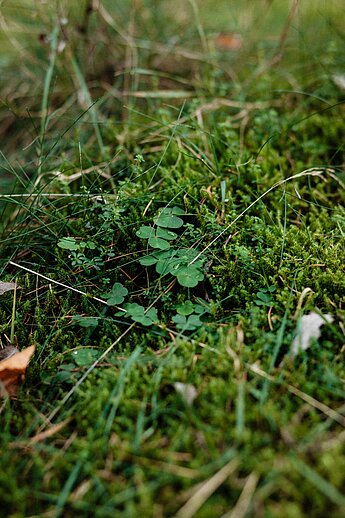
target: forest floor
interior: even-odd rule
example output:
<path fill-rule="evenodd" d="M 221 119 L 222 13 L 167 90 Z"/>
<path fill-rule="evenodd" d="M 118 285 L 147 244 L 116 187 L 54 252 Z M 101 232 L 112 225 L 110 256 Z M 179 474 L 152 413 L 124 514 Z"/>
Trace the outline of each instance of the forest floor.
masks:
<path fill-rule="evenodd" d="M 225 0 L 83 2 L 58 6 L 23 0 L 14 7 L 5 2 L 2 8 L 0 116 L 1 153 L 0 160 L 0 347 L 36 348 L 21 386 L 10 398 L 3 389 L 1 408 L 0 500 L 6 517 L 137 517 L 257 518 L 342 517 L 345 503 L 344 306 L 345 285 L 344 48 L 343 6 L 341 1 L 319 2 L 233 2 L 231 9 Z M 18 289 L 5 291 L 4 282 L 15 282 Z"/>

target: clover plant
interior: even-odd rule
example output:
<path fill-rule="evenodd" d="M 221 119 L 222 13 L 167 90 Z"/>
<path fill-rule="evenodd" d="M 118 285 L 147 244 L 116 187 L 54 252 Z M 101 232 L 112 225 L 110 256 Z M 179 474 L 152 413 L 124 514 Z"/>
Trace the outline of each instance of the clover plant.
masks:
<path fill-rule="evenodd" d="M 205 260 L 202 256 L 197 258 L 199 254 L 197 250 L 190 248 L 178 248 L 170 244 L 179 236 L 172 229 L 179 229 L 185 224 L 181 216 L 185 213 L 179 206 L 163 208 L 154 219 L 154 224 L 151 226 L 141 226 L 136 234 L 140 238 L 148 240 L 148 245 L 152 247 L 152 252 L 139 259 L 140 264 L 144 266 L 151 266 L 155 265 L 156 272 L 162 276 L 170 274 L 176 277 L 179 284 L 184 287 L 193 288 L 204 279 L 203 264 Z"/>

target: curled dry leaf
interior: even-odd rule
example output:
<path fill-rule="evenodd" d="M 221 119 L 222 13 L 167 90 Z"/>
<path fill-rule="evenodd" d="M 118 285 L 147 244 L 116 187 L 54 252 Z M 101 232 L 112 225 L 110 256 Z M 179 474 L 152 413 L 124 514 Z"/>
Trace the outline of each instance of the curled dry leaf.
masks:
<path fill-rule="evenodd" d="M 29 347 L 8 357 L 0 362 L 0 396 L 3 397 L 8 394 L 11 397 L 15 396 L 18 388 L 24 379 L 26 369 L 35 350 L 35 344 Z"/>
<path fill-rule="evenodd" d="M 4 282 L 0 281 L 0 295 L 2 295 L 6 292 L 12 290 L 21 288 L 16 283 L 12 282 Z"/>
<path fill-rule="evenodd" d="M 332 315 L 328 314 L 321 315 L 315 312 L 308 313 L 310 314 L 302 316 L 296 330 L 296 335 L 292 343 L 291 348 L 291 353 L 294 355 L 298 354 L 301 351 L 306 350 L 309 346 L 312 338 L 318 339 L 321 334 L 321 326 L 327 323 L 332 323 L 334 319 Z"/>

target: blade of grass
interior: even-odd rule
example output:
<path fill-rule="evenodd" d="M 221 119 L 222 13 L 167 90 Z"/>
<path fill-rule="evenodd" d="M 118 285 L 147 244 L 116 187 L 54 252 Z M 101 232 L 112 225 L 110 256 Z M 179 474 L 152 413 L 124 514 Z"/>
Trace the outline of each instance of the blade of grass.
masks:
<path fill-rule="evenodd" d="M 300 459 L 294 456 L 291 456 L 290 459 L 292 466 L 315 487 L 322 493 L 331 501 L 335 504 L 340 506 L 345 509 L 345 496 L 338 491 L 331 483 L 326 480 L 313 469 Z"/>
<path fill-rule="evenodd" d="M 71 57 L 71 63 L 75 74 L 80 86 L 83 97 L 88 106 L 88 110 L 92 121 L 96 137 L 101 153 L 105 152 L 104 151 L 104 145 L 103 141 L 99 127 L 99 123 L 97 119 L 96 101 L 92 100 L 89 90 L 84 77 L 81 71 L 77 61 L 73 55 Z"/>
<path fill-rule="evenodd" d="M 200 486 L 200 484 L 197 485 L 197 490 L 189 500 L 179 510 L 175 515 L 174 518 L 192 518 L 202 506 L 218 488 L 220 486 L 224 483 L 229 476 L 235 472 L 239 464 L 238 460 L 233 459 L 224 466 L 216 473 Z"/>
<path fill-rule="evenodd" d="M 41 115 L 40 138 L 39 140 L 40 144 L 40 154 L 38 167 L 37 172 L 37 176 L 41 175 L 42 162 L 44 151 L 44 140 L 46 131 L 46 127 L 48 115 L 48 102 L 51 83 L 55 66 L 56 57 L 57 53 L 57 47 L 59 31 L 59 27 L 60 26 L 56 25 L 53 30 L 51 35 L 51 39 L 50 54 L 49 64 L 45 78 L 42 98 L 41 107 Z"/>

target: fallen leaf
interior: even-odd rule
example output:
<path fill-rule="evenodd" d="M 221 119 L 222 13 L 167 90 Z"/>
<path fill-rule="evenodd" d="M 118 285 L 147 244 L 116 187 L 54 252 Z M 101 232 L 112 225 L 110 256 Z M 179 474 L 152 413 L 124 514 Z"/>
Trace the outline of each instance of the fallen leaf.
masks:
<path fill-rule="evenodd" d="M 196 398 L 198 394 L 196 389 L 194 385 L 190 384 L 180 383 L 182 382 L 175 382 L 174 385 L 175 390 L 181 395 L 183 399 L 187 404 L 191 406 Z"/>
<path fill-rule="evenodd" d="M 332 77 L 333 81 L 340 90 L 345 90 L 345 74 L 334 74 Z"/>
<path fill-rule="evenodd" d="M 16 283 L 12 282 L 4 282 L 0 281 L 0 295 L 2 295 L 6 292 L 12 290 L 21 288 Z"/>
<path fill-rule="evenodd" d="M 332 323 L 334 319 L 332 315 L 327 314 L 321 315 L 315 312 L 312 312 L 307 315 L 302 316 L 297 326 L 296 331 L 296 335 L 292 343 L 291 348 L 291 353 L 295 355 L 302 351 L 306 350 L 310 346 L 310 342 L 312 338 L 318 339 L 321 334 L 321 326 L 327 323 Z"/>
<path fill-rule="evenodd" d="M 35 350 L 35 345 L 33 345 L 11 356 L 4 360 L 0 361 L 0 396 L 4 397 L 7 393 L 10 397 L 14 397 L 20 384 L 24 379 L 26 369 Z"/>
<path fill-rule="evenodd" d="M 216 37 L 215 41 L 215 45 L 217 49 L 222 50 L 228 50 L 232 51 L 240 49 L 242 45 L 242 39 L 240 35 L 235 33 L 221 33 Z"/>

